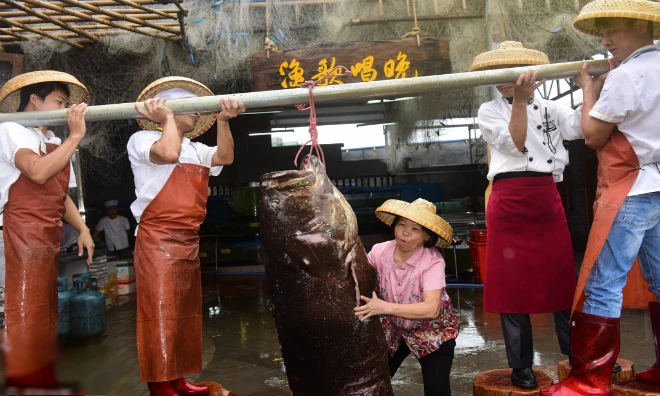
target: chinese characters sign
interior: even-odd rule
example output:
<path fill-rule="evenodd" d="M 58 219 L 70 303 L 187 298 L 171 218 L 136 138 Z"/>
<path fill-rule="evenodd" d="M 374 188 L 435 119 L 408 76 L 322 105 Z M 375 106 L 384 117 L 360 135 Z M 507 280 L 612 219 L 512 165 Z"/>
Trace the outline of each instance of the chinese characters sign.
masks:
<path fill-rule="evenodd" d="M 252 59 L 253 79 L 254 91 L 278 89 L 300 88 L 303 82 L 310 80 L 320 80 L 339 65 L 349 68 L 351 76 L 340 76 L 343 70 L 337 69 L 332 73 L 336 75 L 319 81 L 319 86 L 359 82 L 369 82 L 380 80 L 409 78 L 418 76 L 451 73 L 449 57 L 448 39 L 441 39 L 426 38 L 421 49 L 407 40 L 400 40 L 385 42 L 370 42 L 350 43 L 339 47 L 321 48 L 316 51 L 308 49 L 271 53 L 271 59 L 267 60 L 264 54 L 256 54 Z"/>

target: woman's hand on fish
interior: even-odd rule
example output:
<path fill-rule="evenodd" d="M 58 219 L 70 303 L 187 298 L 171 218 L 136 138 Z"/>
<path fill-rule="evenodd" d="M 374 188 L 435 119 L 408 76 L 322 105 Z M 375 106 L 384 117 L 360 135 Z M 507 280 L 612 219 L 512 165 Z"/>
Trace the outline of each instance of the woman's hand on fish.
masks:
<path fill-rule="evenodd" d="M 372 316 L 387 315 L 389 314 L 389 308 L 391 304 L 378 298 L 376 292 L 374 292 L 371 298 L 360 296 L 361 300 L 365 302 L 366 304 L 355 308 L 355 316 L 362 316 L 360 320 L 365 320 Z"/>

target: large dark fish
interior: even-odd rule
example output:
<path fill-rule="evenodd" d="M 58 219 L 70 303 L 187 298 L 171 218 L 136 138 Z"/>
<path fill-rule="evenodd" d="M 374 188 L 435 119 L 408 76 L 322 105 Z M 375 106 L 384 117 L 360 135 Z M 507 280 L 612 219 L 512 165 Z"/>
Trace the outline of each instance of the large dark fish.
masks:
<path fill-rule="evenodd" d="M 263 242 L 267 259 L 266 270 L 269 286 L 270 306 L 276 325 L 290 389 L 295 396 L 393 395 L 387 361 L 387 348 L 382 327 L 376 317 L 362 322 L 354 314 L 360 295 L 369 296 L 378 288 L 377 272 L 369 263 L 363 246 L 358 236 L 355 215 L 343 196 L 331 183 L 317 157 L 309 157 L 304 160 L 300 171 L 293 170 L 265 174 L 261 180 L 261 222 Z"/>

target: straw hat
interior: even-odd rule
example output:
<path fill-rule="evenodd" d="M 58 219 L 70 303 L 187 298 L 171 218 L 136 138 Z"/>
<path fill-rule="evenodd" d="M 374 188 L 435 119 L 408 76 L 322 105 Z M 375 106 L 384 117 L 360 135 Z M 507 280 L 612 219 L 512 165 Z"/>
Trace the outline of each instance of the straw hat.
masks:
<path fill-rule="evenodd" d="M 38 71 L 21 74 L 9 80 L 0 90 L 0 112 L 5 113 L 12 113 L 17 111 L 20 104 L 20 93 L 21 89 L 30 85 L 46 82 L 61 82 L 66 84 L 70 91 L 69 104 L 70 105 L 86 102 L 88 98 L 88 90 L 80 81 L 70 74 L 63 72 L 48 70 Z"/>
<path fill-rule="evenodd" d="M 540 65 L 549 64 L 550 62 L 546 54 L 540 51 L 524 48 L 522 43 L 513 41 L 505 41 L 500 44 L 496 50 L 488 51 L 476 56 L 469 70 L 471 72 L 481 70 L 493 66 L 517 66 Z"/>
<path fill-rule="evenodd" d="M 584 6 L 579 14 L 574 21 L 574 27 L 584 33 L 594 36 L 600 36 L 600 33 L 596 27 L 595 22 L 596 18 L 626 18 L 644 20 L 654 22 L 654 39 L 660 38 L 660 3 L 647 0 L 595 0 Z"/>
<path fill-rule="evenodd" d="M 189 78 L 174 76 L 157 79 L 144 89 L 137 98 L 137 102 L 143 102 L 153 97 L 160 92 L 175 88 L 181 88 L 187 90 L 200 97 L 205 96 L 213 96 L 213 92 L 207 87 L 201 83 Z M 192 139 L 206 132 L 215 122 L 217 115 L 216 113 L 202 113 L 199 118 L 195 127 L 192 131 L 185 133 L 185 137 Z M 160 125 L 147 119 L 138 119 L 137 121 L 141 128 L 145 130 L 156 130 Z"/>
<path fill-rule="evenodd" d="M 388 200 L 376 210 L 375 214 L 380 220 L 389 226 L 391 226 L 396 216 L 403 217 L 421 225 L 439 236 L 436 246 L 443 248 L 449 246 L 451 242 L 453 234 L 453 229 L 446 221 L 436 214 L 436 206 L 430 202 L 420 198 L 411 203 L 399 200 L 393 199 Z"/>

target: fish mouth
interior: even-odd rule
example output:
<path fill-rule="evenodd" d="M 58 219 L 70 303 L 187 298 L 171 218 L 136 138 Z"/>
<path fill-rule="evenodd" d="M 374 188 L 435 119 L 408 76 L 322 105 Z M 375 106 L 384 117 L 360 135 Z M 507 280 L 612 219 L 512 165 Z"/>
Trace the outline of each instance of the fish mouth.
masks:
<path fill-rule="evenodd" d="M 270 190 L 278 190 L 282 191 L 291 190 L 297 190 L 311 187 L 315 185 L 316 181 L 316 174 L 311 170 L 302 170 L 300 171 L 293 170 L 287 171 L 275 172 L 264 175 L 261 179 L 261 187 Z"/>
<path fill-rule="evenodd" d="M 321 169 L 322 165 L 320 161 L 317 157 L 308 155 L 303 159 L 299 170 L 294 170 L 274 172 L 263 175 L 261 179 L 261 187 L 270 190 L 297 190 L 312 187 L 323 181 L 318 177 L 322 174 Z"/>

